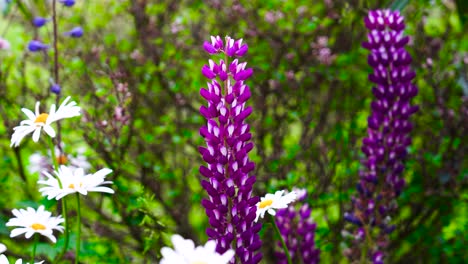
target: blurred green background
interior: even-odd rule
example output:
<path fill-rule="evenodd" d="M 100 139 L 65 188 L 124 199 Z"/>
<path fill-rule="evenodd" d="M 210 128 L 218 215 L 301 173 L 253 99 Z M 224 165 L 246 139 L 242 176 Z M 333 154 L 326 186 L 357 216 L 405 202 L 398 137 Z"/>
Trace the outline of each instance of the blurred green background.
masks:
<path fill-rule="evenodd" d="M 419 94 L 414 101 L 422 108 L 414 117 L 413 142 L 404 175 L 408 183 L 399 200 L 400 212 L 393 220 L 398 227 L 391 237 L 388 263 L 466 263 L 468 238 L 468 161 L 466 157 L 468 128 L 468 38 L 466 1 L 403 1 L 300 1 L 263 0 L 259 1 L 186 0 L 176 1 L 137 0 L 129 1 L 102 0 L 98 1 L 78 0 L 76 7 L 58 9 L 59 31 L 64 32 L 80 24 L 86 33 L 81 39 L 71 39 L 59 34 L 59 55 L 62 96 L 72 96 L 84 110 L 83 118 L 62 121 L 62 138 L 65 151 L 73 156 L 82 148 L 94 171 L 103 167 L 113 168 L 114 173 L 108 178 L 114 182 L 115 195 L 90 194 L 84 200 L 82 263 L 157 263 L 162 246 L 169 245 L 170 234 L 178 233 L 199 243 L 206 243 L 207 218 L 199 202 L 207 195 L 200 185 L 199 167 L 203 162 L 196 148 L 204 143 L 198 131 L 205 121 L 197 111 L 203 101 L 198 91 L 207 84 L 200 70 L 210 57 L 202 48 L 203 42 L 213 35 L 241 38 L 249 45 L 249 52 L 244 58 L 255 73 L 248 82 L 252 92 L 253 113 L 247 121 L 252 125 L 255 147 L 250 157 L 256 162 L 255 194 L 260 196 L 278 189 L 307 188 L 314 219 L 317 223 L 316 243 L 321 250 L 322 263 L 347 263 L 341 252 L 346 247 L 340 234 L 344 227 L 343 214 L 348 210 L 358 177 L 361 140 L 365 136 L 370 105 L 372 84 L 368 81 L 367 51 L 360 46 L 367 33 L 362 21 L 369 9 L 384 8 L 399 9 L 406 18 L 406 33 L 412 37 L 407 49 L 412 56 Z M 33 16 L 50 17 L 51 12 L 42 0 L 28 0 L 10 5 L 0 17 L 0 36 L 10 41 L 11 51 L 0 51 L 0 183 L 0 242 L 7 245 L 11 256 L 28 256 L 33 244 L 23 237 L 12 240 L 4 224 L 11 216 L 11 209 L 44 204 L 58 213 L 55 203 L 40 197 L 36 184 L 39 174 L 29 172 L 30 156 L 37 152 L 48 156 L 45 140 L 36 144 L 27 138 L 17 150 L 9 147 L 12 130 L 24 117 L 20 110 L 23 106 L 32 110 L 37 99 L 47 106 L 56 101 L 49 91 L 52 53 L 29 53 L 27 43 L 34 37 L 51 44 L 52 24 L 37 30 L 30 22 Z M 63 245 L 63 235 L 56 245 L 42 239 L 37 251 L 44 257 L 53 257 Z M 264 263 L 274 263 L 270 230 L 264 230 Z M 71 249 L 68 259 L 74 259 Z"/>

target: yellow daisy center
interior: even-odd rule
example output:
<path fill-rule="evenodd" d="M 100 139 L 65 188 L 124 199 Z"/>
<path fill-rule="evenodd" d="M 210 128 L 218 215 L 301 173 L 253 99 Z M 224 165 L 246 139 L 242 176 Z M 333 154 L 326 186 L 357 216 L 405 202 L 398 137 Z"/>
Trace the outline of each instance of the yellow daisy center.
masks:
<path fill-rule="evenodd" d="M 260 202 L 259 207 L 260 208 L 262 209 L 266 207 L 271 205 L 273 202 L 273 200 L 269 199 L 267 200 L 263 200 L 265 201 Z"/>
<path fill-rule="evenodd" d="M 43 225 L 39 223 L 35 223 L 31 225 L 31 228 L 37 231 L 38 230 L 46 230 L 46 227 Z"/>
<path fill-rule="evenodd" d="M 75 189 L 75 185 L 72 183 L 70 184 L 69 184 L 68 188 Z M 80 182 L 79 187 L 82 187 L 83 184 L 81 183 Z"/>
<path fill-rule="evenodd" d="M 43 113 L 39 115 L 34 122 L 35 123 L 46 123 L 46 121 L 49 115 L 45 113 Z"/>
<path fill-rule="evenodd" d="M 65 154 L 64 156 L 63 154 L 59 156 L 58 155 L 57 160 L 58 164 L 63 165 L 67 164 L 68 160 L 68 159 Z"/>

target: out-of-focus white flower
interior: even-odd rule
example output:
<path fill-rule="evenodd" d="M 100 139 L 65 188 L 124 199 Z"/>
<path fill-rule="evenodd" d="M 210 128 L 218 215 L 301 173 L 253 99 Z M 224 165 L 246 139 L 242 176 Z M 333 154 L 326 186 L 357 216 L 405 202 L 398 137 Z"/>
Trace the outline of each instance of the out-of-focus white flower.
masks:
<path fill-rule="evenodd" d="M 85 172 L 91 168 L 91 164 L 88 162 L 87 158 L 84 154 L 86 150 L 85 148 L 78 148 L 75 153 L 75 155 L 69 154 L 61 153 L 59 148 L 56 145 L 55 149 L 56 157 L 59 165 L 66 165 L 72 169 L 72 170 L 80 168 L 84 169 Z M 37 173 L 43 171 L 49 171 L 53 170 L 53 166 L 52 161 L 50 157 L 50 151 L 48 152 L 49 156 L 42 155 L 41 153 L 37 152 L 29 156 L 29 162 L 28 169 L 30 173 Z"/>
<path fill-rule="evenodd" d="M 25 234 L 25 237 L 29 239 L 33 234 L 38 233 L 49 238 L 52 242 L 56 243 L 56 239 L 53 235 L 53 229 L 63 232 L 64 227 L 60 225 L 65 220 L 60 216 L 56 217 L 52 217 L 50 212 L 44 210 L 44 206 L 40 206 L 37 211 L 30 207 L 29 206 L 26 210 L 22 209 L 19 210 L 15 209 L 12 210 L 13 215 L 17 218 L 11 218 L 6 224 L 6 226 L 12 226 L 19 227 L 12 230 L 9 237 L 15 237 L 22 234 Z"/>
<path fill-rule="evenodd" d="M 72 169 L 62 164 L 58 170 L 53 173 L 58 177 L 55 177 L 46 172 L 42 172 L 49 179 L 45 180 L 39 180 L 37 184 L 47 185 L 39 189 L 43 196 L 47 196 L 49 200 L 54 198 L 58 200 L 69 194 L 78 192 L 83 195 L 87 195 L 88 192 L 97 192 L 114 193 L 113 189 L 100 185 L 107 184 L 111 184 L 113 181 L 105 181 L 105 176 L 112 172 L 112 170 L 107 168 L 102 169 L 93 174 L 89 174 L 85 175 L 83 169 L 79 168 L 73 171 Z M 56 179 L 60 179 L 60 182 Z"/>
<path fill-rule="evenodd" d="M 161 253 L 163 257 L 160 264 L 193 264 L 197 263 L 204 264 L 227 264 L 232 259 L 234 255 L 234 251 L 230 249 L 223 254 L 222 255 L 216 252 L 216 244 L 214 240 L 210 240 L 203 246 L 199 246 L 195 248 L 194 242 L 189 239 L 185 239 L 179 235 L 173 235 L 171 239 L 174 249 L 166 247 L 161 248 Z"/>
<path fill-rule="evenodd" d="M 6 40 L 2 38 L 0 38 L 0 50 L 8 50 L 10 49 L 10 45 L 9 41 Z M 0 4 L 1 2 L 3 0 L 0 0 Z"/>
<path fill-rule="evenodd" d="M 29 160 L 28 171 L 31 173 L 35 173 L 40 172 L 44 170 L 52 170 L 53 166 L 48 158 L 38 152 L 36 152 L 29 156 Z"/>
<path fill-rule="evenodd" d="M 283 196 L 284 190 L 280 191 L 276 191 L 275 194 L 266 194 L 266 196 L 261 198 L 261 201 L 256 204 L 257 208 L 255 222 L 257 222 L 259 217 L 263 218 L 266 212 L 274 216 L 276 213 L 275 209 L 280 209 L 287 208 L 288 204 L 296 200 L 297 194 L 293 191 Z"/>
<path fill-rule="evenodd" d="M 40 102 L 36 102 L 35 113 L 28 109 L 22 108 L 23 113 L 28 117 L 28 119 L 21 121 L 20 125 L 14 128 L 14 132 L 11 139 L 11 146 L 17 147 L 20 143 L 24 137 L 31 133 L 33 133 L 32 137 L 34 142 L 38 141 L 42 129 L 51 137 L 55 137 L 56 134 L 54 130 L 51 125 L 52 123 L 65 118 L 69 118 L 79 116 L 81 108 L 73 101 L 69 102 L 70 98 L 71 97 L 67 97 L 62 103 L 57 110 L 55 104 L 52 104 L 49 113 L 40 113 L 39 108 Z"/>
<path fill-rule="evenodd" d="M 6 256 L 2 254 L 1 256 L 0 254 L 0 264 L 9 264 L 9 261 Z M 23 264 L 22 259 L 18 259 L 15 263 L 16 264 Z M 40 261 L 42 262 L 37 262 L 34 264 L 41 264 L 45 261 Z M 26 264 L 29 264 L 27 261 Z"/>
<path fill-rule="evenodd" d="M 0 244 L 0 253 L 2 253 L 6 251 L 7 249 L 5 245 L 1 243 Z"/>

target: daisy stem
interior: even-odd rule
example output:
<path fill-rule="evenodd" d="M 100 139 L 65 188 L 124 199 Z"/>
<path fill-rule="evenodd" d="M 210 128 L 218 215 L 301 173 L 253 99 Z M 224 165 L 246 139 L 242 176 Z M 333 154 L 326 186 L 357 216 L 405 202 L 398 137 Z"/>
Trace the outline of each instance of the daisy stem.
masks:
<path fill-rule="evenodd" d="M 30 263 L 34 263 L 35 256 L 37 245 L 39 241 L 39 236 L 36 232 L 36 234 L 34 234 L 34 243 L 31 255 L 31 259 Z"/>
<path fill-rule="evenodd" d="M 54 263 L 58 263 L 58 262 L 64 255 L 68 247 L 69 239 L 69 230 L 67 214 L 67 203 L 65 197 L 64 196 L 61 200 L 62 202 L 62 213 L 64 217 L 65 235 L 65 239 L 63 248 L 61 253 L 59 254 L 54 262 Z"/>
<path fill-rule="evenodd" d="M 270 220 L 281 242 L 282 246 L 287 258 L 288 264 L 292 264 L 291 255 L 290 257 L 289 251 L 281 233 L 279 229 L 273 216 L 269 214 Z"/>
<path fill-rule="evenodd" d="M 80 202 L 80 198 L 79 193 L 76 193 L 77 205 L 77 219 L 78 223 L 77 226 L 78 230 L 77 231 L 76 250 L 75 264 L 78 264 L 79 262 L 80 247 L 81 233 L 81 215 Z"/>
<path fill-rule="evenodd" d="M 55 145 L 54 145 L 51 137 L 48 137 L 49 148 L 50 148 L 52 159 L 54 167 L 54 170 L 57 171 L 59 166 L 57 156 L 56 158 L 55 149 Z"/>

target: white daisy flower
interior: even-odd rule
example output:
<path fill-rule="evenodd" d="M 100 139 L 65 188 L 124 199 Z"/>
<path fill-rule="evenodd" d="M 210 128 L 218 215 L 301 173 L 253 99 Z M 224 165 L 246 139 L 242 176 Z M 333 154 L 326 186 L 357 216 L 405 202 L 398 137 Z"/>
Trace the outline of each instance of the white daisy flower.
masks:
<path fill-rule="evenodd" d="M 204 246 L 199 246 L 195 248 L 194 242 L 189 239 L 185 239 L 179 235 L 173 235 L 171 238 L 174 248 L 175 249 L 164 247 L 160 250 L 163 257 L 160 264 L 192 264 L 196 263 L 211 264 L 227 264 L 233 258 L 234 254 L 234 250 L 228 250 L 222 255 L 216 252 L 216 242 L 213 240 L 208 241 Z"/>
<path fill-rule="evenodd" d="M 29 206 L 26 210 L 22 209 L 19 210 L 15 209 L 12 210 L 13 215 L 17 218 L 11 218 L 6 224 L 6 226 L 17 226 L 18 228 L 13 229 L 10 234 L 10 237 L 15 237 L 24 233 L 25 233 L 25 237 L 29 239 L 33 234 L 38 233 L 49 238 L 52 242 L 56 243 L 56 239 L 53 235 L 53 229 L 63 232 L 64 227 L 59 225 L 65 220 L 60 216 L 56 217 L 52 217 L 50 212 L 44 210 L 44 206 L 40 206 L 37 211 L 30 207 Z"/>
<path fill-rule="evenodd" d="M 7 249 L 5 245 L 1 243 L 0 244 L 0 254 L 6 251 Z"/>
<path fill-rule="evenodd" d="M 284 190 L 280 191 L 276 191 L 275 194 L 266 194 L 266 196 L 261 198 L 261 201 L 256 204 L 257 208 L 255 222 L 257 222 L 259 217 L 263 218 L 266 212 L 273 216 L 276 214 L 275 209 L 280 209 L 287 208 L 289 203 L 293 202 L 297 199 L 297 195 L 295 191 L 290 192 L 283 196 Z"/>
<path fill-rule="evenodd" d="M 9 264 L 9 261 L 6 256 L 2 254 L 1 256 L 0 254 L 0 264 Z M 18 259 L 15 263 L 16 264 L 23 264 L 22 259 Z M 40 261 L 42 262 L 37 262 L 34 264 L 41 264 L 45 261 Z M 26 264 L 29 264 L 27 261 Z"/>
<path fill-rule="evenodd" d="M 14 128 L 14 132 L 12 136 L 10 146 L 19 146 L 23 138 L 29 134 L 33 133 L 32 137 L 34 142 L 38 141 L 42 129 L 51 137 L 55 137 L 56 134 L 54 130 L 51 125 L 52 123 L 65 118 L 69 118 L 79 116 L 81 108 L 73 101 L 69 102 L 70 98 L 71 97 L 67 97 L 62 103 L 57 110 L 55 104 L 51 105 L 49 113 L 40 113 L 39 110 L 40 102 L 36 102 L 35 113 L 28 109 L 22 107 L 22 112 L 26 115 L 28 119 L 21 121 L 20 125 Z"/>
<path fill-rule="evenodd" d="M 38 184 L 47 185 L 39 189 L 43 196 L 47 196 L 49 200 L 54 198 L 58 200 L 69 194 L 77 192 L 86 196 L 88 192 L 97 192 L 114 193 L 113 189 L 100 185 L 107 184 L 111 184 L 113 181 L 105 181 L 105 176 L 112 172 L 112 170 L 107 168 L 102 169 L 93 174 L 84 175 L 84 170 L 80 168 L 73 170 L 65 165 L 61 165 L 58 171 L 54 171 L 55 177 L 44 171 L 43 174 L 49 179 L 45 180 L 39 180 Z M 59 184 L 58 178 L 60 180 Z"/>

